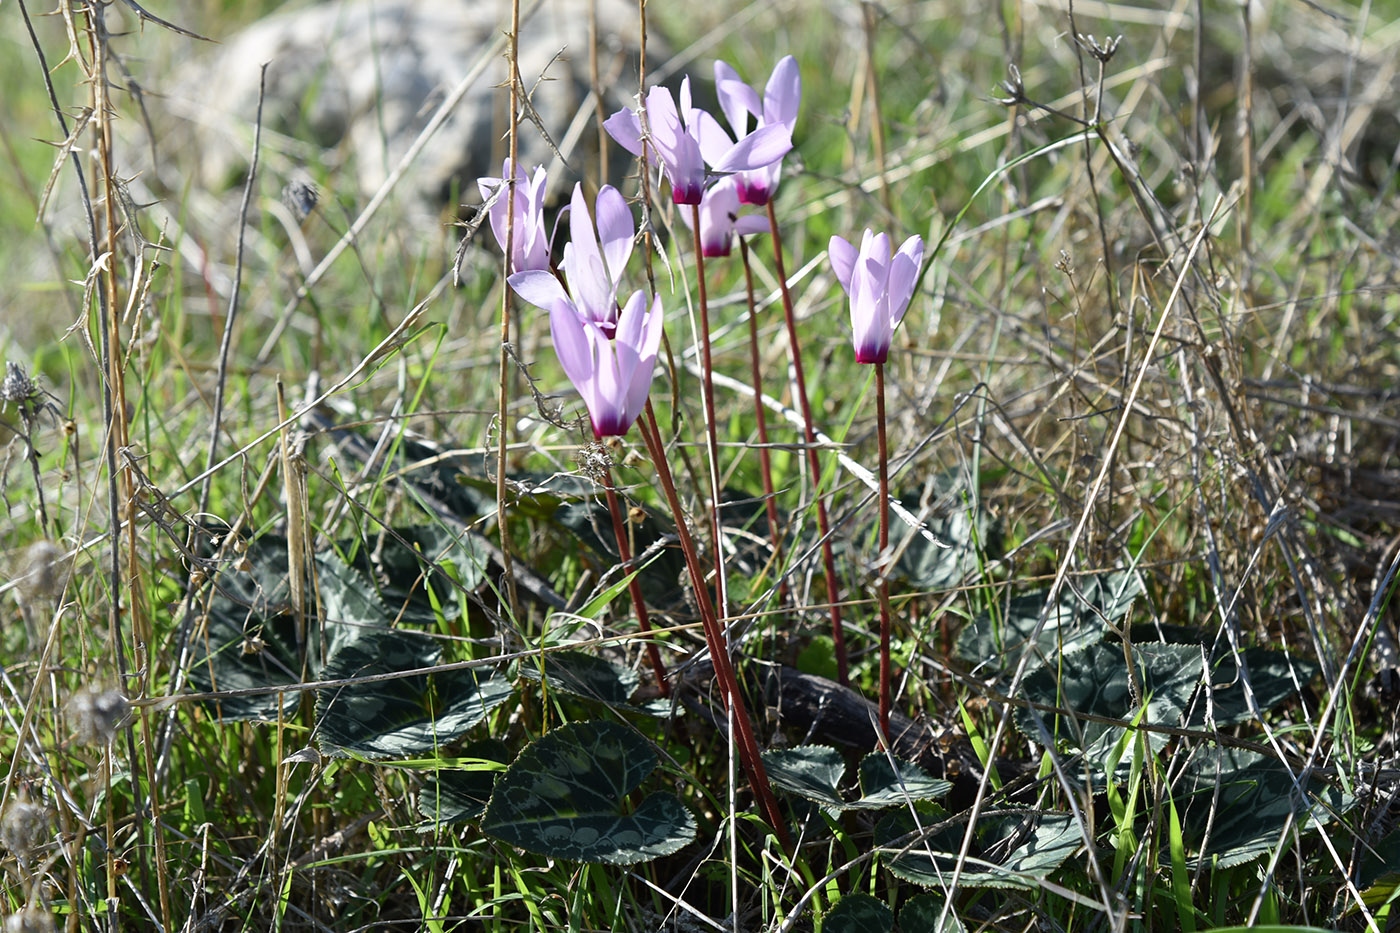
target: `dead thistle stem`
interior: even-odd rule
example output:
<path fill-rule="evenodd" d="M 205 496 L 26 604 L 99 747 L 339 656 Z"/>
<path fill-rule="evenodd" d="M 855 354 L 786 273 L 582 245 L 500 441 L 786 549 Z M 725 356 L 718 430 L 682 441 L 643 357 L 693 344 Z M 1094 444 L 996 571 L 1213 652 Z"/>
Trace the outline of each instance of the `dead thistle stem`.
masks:
<path fill-rule="evenodd" d="M 620 560 L 627 572 L 634 572 L 637 568 L 625 568 L 632 560 L 632 550 L 610 468 L 604 460 L 602 467 L 602 477 L 619 553 Z M 658 690 L 663 697 L 670 696 L 671 692 L 666 676 L 666 670 L 660 658 L 657 644 L 649 636 L 646 642 L 647 655 L 656 679 Z M 650 636 L 651 630 L 648 614 L 638 580 L 634 574 L 628 585 L 640 631 L 645 635 Z"/>
<path fill-rule="evenodd" d="M 779 600 L 782 605 L 790 602 L 790 593 L 786 578 L 781 571 L 783 560 L 782 535 L 777 512 L 765 411 L 762 399 L 762 379 L 753 280 L 748 248 L 745 240 L 741 235 L 738 239 L 745 278 L 749 327 L 751 372 L 754 388 L 754 403 L 759 445 L 759 456 L 766 511 L 774 553 L 773 565 L 778 568 Z"/>
<path fill-rule="evenodd" d="M 887 213 L 893 215 L 891 194 L 886 171 L 885 150 L 878 82 L 875 66 L 874 53 L 874 43 L 876 10 L 873 3 L 863 0 L 861 6 L 866 42 L 866 80 L 869 90 L 869 97 L 871 108 L 871 119 L 872 141 L 877 171 L 880 178 L 882 202 Z"/>
<path fill-rule="evenodd" d="M 804 446 L 812 476 L 813 496 L 816 505 L 834 646 L 838 672 L 838 680 L 844 687 L 849 685 L 848 662 L 839 602 L 829 520 L 821 487 L 821 465 L 817 445 L 815 428 L 808 396 L 794 311 L 783 260 L 782 243 L 773 202 L 770 198 L 767 208 L 776 269 L 794 368 L 794 373 L 804 430 Z"/>
<path fill-rule="evenodd" d="M 741 759 L 751 785 L 767 820 L 787 853 L 795 856 L 795 850 L 768 780 L 747 710 L 731 663 L 724 631 L 716 617 L 693 540 L 667 462 L 652 404 L 648 398 L 645 410 L 645 425 L 639 421 L 638 426 L 657 472 L 657 476 L 673 515 L 717 678 L 738 730 Z"/>
<path fill-rule="evenodd" d="M 723 551 L 724 544 L 720 511 L 720 477 L 712 373 L 713 373 L 704 256 L 700 238 L 699 204 L 691 204 L 691 211 L 694 248 L 697 268 L 698 298 L 701 321 L 700 332 L 703 378 L 703 400 L 706 418 L 707 451 L 710 477 L 712 533 L 712 542 L 716 572 L 716 588 L 718 616 L 721 621 L 727 617 L 728 603 Z"/>
<path fill-rule="evenodd" d="M 127 524 L 127 553 L 130 571 L 127 581 L 134 637 L 139 644 L 150 645 L 152 641 L 142 608 L 139 577 L 136 572 L 140 558 L 136 533 L 136 489 L 130 470 L 117 471 L 117 450 L 129 444 L 123 365 L 119 358 L 121 341 L 115 311 L 121 306 L 118 290 L 119 225 L 116 206 L 121 197 L 112 146 L 112 103 L 108 96 L 107 35 L 102 6 L 85 6 L 85 29 L 93 64 L 88 78 L 94 114 L 104 207 L 106 268 L 100 272 L 99 325 L 104 384 L 104 412 L 107 426 L 105 450 L 108 472 L 108 504 L 112 550 L 109 635 L 122 691 L 130 691 L 120 621 L 121 568 L 121 492 L 119 484 L 124 482 Z M 136 747 L 135 726 L 124 729 L 131 777 L 132 799 L 137 818 L 134 829 L 138 849 L 144 850 L 145 822 L 151 820 L 156 842 L 154 855 L 162 866 L 166 860 L 149 744 L 146 749 L 144 769 Z M 171 929 L 167 872 L 156 871 L 162 920 L 166 929 Z M 148 857 L 137 858 L 143 890 L 150 890 Z M 148 815 L 137 775 L 144 770 L 152 806 Z M 135 685 L 138 693 L 145 694 L 151 664 L 141 663 L 141 680 Z M 114 893 L 115 855 L 108 851 L 109 894 Z M 108 811 L 110 831 L 112 813 L 109 801 Z"/>
<path fill-rule="evenodd" d="M 517 590 L 513 574 L 511 545 L 506 518 L 506 457 L 509 431 L 508 410 L 509 353 L 510 347 L 510 288 L 504 288 L 502 294 L 499 364 L 498 425 L 496 476 L 496 518 L 501 544 L 504 574 L 511 615 L 519 625 L 521 619 Z M 518 34 L 520 23 L 519 0 L 512 0 L 511 11 L 512 16 L 507 55 L 510 92 L 509 145 L 510 171 L 505 180 L 507 186 L 506 239 L 504 246 L 504 278 L 512 274 L 511 259 L 513 247 L 516 187 L 515 180 L 518 163 L 518 117 L 520 81 L 518 74 Z"/>

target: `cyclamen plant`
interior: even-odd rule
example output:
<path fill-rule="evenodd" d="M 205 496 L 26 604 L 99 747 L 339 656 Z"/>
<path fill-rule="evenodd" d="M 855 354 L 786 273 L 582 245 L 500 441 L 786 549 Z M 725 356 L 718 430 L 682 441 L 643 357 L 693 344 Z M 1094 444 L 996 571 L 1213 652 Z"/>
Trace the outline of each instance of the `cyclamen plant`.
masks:
<path fill-rule="evenodd" d="M 550 266 L 550 244 L 546 229 L 543 210 L 547 176 L 544 166 L 536 166 L 528 179 L 508 158 L 503 161 L 502 177 L 478 177 L 477 184 L 483 200 L 490 203 L 489 220 L 494 236 L 504 252 L 510 239 L 511 271 L 517 273 L 529 270 L 548 270 Z M 507 232 L 510 197 L 501 187 L 507 178 L 515 178 L 513 234 Z"/>
<path fill-rule="evenodd" d="M 879 561 L 878 594 L 880 614 L 880 685 L 879 710 L 881 731 L 888 741 L 891 706 L 891 662 L 890 658 L 891 618 L 887 572 L 889 509 L 888 453 L 886 431 L 884 370 L 894 330 L 901 320 L 913 294 L 925 248 L 921 237 L 911 235 L 892 257 L 888 235 L 865 230 L 859 251 L 841 236 L 831 237 L 828 254 L 839 282 L 849 297 L 856 362 L 876 366 L 877 425 L 879 462 Z"/>
<path fill-rule="evenodd" d="M 685 521 L 648 397 L 664 320 L 660 297 L 653 297 L 649 310 L 642 292 L 636 290 L 618 313 L 616 292 L 631 253 L 635 224 L 625 201 L 610 185 L 601 189 L 595 202 L 596 226 L 589 216 L 581 187 L 576 184 L 570 204 L 570 241 L 564 246 L 561 275 L 531 269 L 509 276 L 510 285 L 522 298 L 548 310 L 556 355 L 587 406 L 595 439 L 625 435 L 644 409 L 648 420 L 641 430 L 674 517 L 692 582 L 698 596 L 705 635 L 718 678 L 737 729 L 744 767 L 769 821 L 782 842 L 791 852 L 791 844 L 765 771 L 757 741 L 729 657 L 725 632 L 708 597 L 707 583 Z M 607 463 L 603 463 L 602 478 L 622 562 L 630 564 L 631 556 L 620 505 Z M 650 632 L 645 603 L 635 576 L 628 586 L 643 634 Z M 670 693 L 655 643 L 648 641 L 648 652 L 660 692 Z"/>
<path fill-rule="evenodd" d="M 614 336 L 618 323 L 618 287 L 633 249 L 635 223 L 625 199 L 614 187 L 606 185 L 601 188 L 595 201 L 596 226 L 588 211 L 581 184 L 575 184 L 570 204 L 570 240 L 564 246 L 561 264 L 563 282 L 548 266 L 517 272 L 507 280 L 514 291 L 524 300 L 547 311 L 563 306 L 597 325 L 610 340 Z"/>

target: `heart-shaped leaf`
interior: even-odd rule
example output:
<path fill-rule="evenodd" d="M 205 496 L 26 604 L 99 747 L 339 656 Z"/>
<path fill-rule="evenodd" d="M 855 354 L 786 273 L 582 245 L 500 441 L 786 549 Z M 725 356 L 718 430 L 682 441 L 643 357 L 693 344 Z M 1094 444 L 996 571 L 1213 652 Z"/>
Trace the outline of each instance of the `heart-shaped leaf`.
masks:
<path fill-rule="evenodd" d="M 873 809 L 906 804 L 910 801 L 936 799 L 946 796 L 953 787 L 949 781 L 933 778 L 917 765 L 876 752 L 861 760 L 859 770 L 863 797 L 850 806 L 867 809 Z"/>
<path fill-rule="evenodd" d="M 332 691 L 323 691 L 318 701 L 319 739 L 324 754 L 372 757 L 409 757 L 431 751 L 460 737 L 512 694 L 511 685 L 493 672 L 467 669 L 352 684 Z M 340 642 L 321 674 L 328 680 L 367 677 L 429 667 L 437 663 L 438 652 L 430 638 L 396 630 L 360 629 Z"/>
<path fill-rule="evenodd" d="M 1179 807 L 1184 797 L 1181 819 L 1186 845 L 1198 852 L 1198 859 L 1222 868 L 1244 863 L 1270 853 L 1280 842 L 1282 831 L 1291 813 L 1298 828 L 1306 831 L 1331 822 L 1355 804 L 1355 796 L 1316 780 L 1305 782 L 1301 797 L 1287 767 L 1278 760 L 1239 749 L 1210 746 L 1196 750 L 1176 791 Z"/>
<path fill-rule="evenodd" d="M 520 848 L 555 858 L 606 864 L 635 864 L 675 852 L 693 839 L 696 831 L 692 815 L 672 793 L 654 792 L 633 809 L 628 808 L 628 797 L 658 764 L 652 746 L 638 733 L 619 723 L 596 721 L 564 725 L 527 746 L 499 779 L 481 822 L 482 830 Z"/>
<path fill-rule="evenodd" d="M 840 753 L 830 746 L 801 746 L 796 748 L 762 751 L 764 767 L 771 782 L 780 788 L 826 806 L 841 809 L 845 804 L 838 787 L 845 770 L 845 764 Z"/>
<path fill-rule="evenodd" d="M 438 525 L 419 525 L 395 528 L 372 541 L 372 547 L 358 546 L 350 563 L 358 572 L 377 584 L 376 595 L 400 625 L 431 627 L 437 623 L 439 611 L 448 620 L 459 618 L 461 602 L 455 596 L 456 587 L 473 591 L 484 581 L 489 555 L 476 538 L 461 536 Z M 435 590 L 437 609 L 427 592 L 430 585 Z M 348 543 L 342 546 L 347 553 L 352 549 Z M 450 576 L 453 582 L 442 581 L 443 576 Z"/>
<path fill-rule="evenodd" d="M 898 921 L 900 933 L 964 933 L 965 928 L 957 917 L 955 910 L 950 909 L 945 912 L 946 899 L 936 894 L 926 892 L 909 899 L 900 909 Z"/>
<path fill-rule="evenodd" d="M 829 746 L 802 746 L 793 749 L 771 750 L 763 753 L 764 766 L 771 781 L 780 788 L 827 807 L 840 810 L 857 809 L 881 809 L 946 795 L 952 786 L 949 782 L 932 778 L 916 765 L 897 759 L 892 760 L 882 753 L 872 753 L 860 763 L 860 780 L 863 796 L 855 801 L 845 801 L 839 787 L 845 771 L 844 760 L 837 750 Z"/>
<path fill-rule="evenodd" d="M 852 893 L 841 898 L 827 914 L 822 925 L 823 933 L 890 933 L 894 927 L 894 915 L 889 906 L 871 895 L 863 893 Z"/>
<path fill-rule="evenodd" d="M 1135 572 L 1119 571 L 1078 579 L 1066 587 L 1036 638 L 1036 648 L 1042 657 L 1057 657 L 1102 641 L 1108 631 L 1108 623 L 1115 622 L 1128 614 L 1134 601 L 1144 590 L 1141 577 Z M 1014 597 L 994 613 L 982 613 L 960 631 L 955 644 L 956 654 L 972 665 L 997 671 L 1014 665 L 1021 650 L 1038 624 L 1046 606 L 1047 590 Z"/>
<path fill-rule="evenodd" d="M 243 570 L 228 568 L 216 574 L 207 619 L 207 630 L 195 639 L 197 646 L 209 645 L 209 654 L 198 656 L 190 669 L 190 683 L 198 692 L 223 691 L 294 684 L 300 681 L 300 664 L 294 619 L 288 601 L 288 571 L 286 539 L 268 534 L 248 544 Z M 223 698 L 211 704 L 221 720 L 277 720 L 279 700 L 276 694 Z M 282 713 L 290 714 L 301 701 L 297 693 L 288 693 L 281 696 Z"/>
<path fill-rule="evenodd" d="M 1082 844 L 1082 836 L 1070 814 L 1030 812 L 986 818 L 979 822 L 975 854 L 966 860 L 959 884 L 968 887 L 1011 887 L 1033 889 Z M 898 878 L 929 887 L 945 887 L 951 880 L 962 838 L 961 827 L 926 833 L 943 813 L 923 807 L 918 824 L 907 809 L 894 810 L 876 825 L 875 844 L 900 850 L 886 864 Z M 925 836 L 910 843 L 909 838 L 922 824 Z"/>
<path fill-rule="evenodd" d="M 421 815 L 434 823 L 450 823 L 476 820 L 481 816 L 492 792 L 501 769 L 485 766 L 486 761 L 505 764 L 509 757 L 509 749 L 498 739 L 486 739 L 466 745 L 461 757 L 469 759 L 481 759 L 483 767 L 466 770 L 439 770 L 420 792 L 418 808 Z"/>
<path fill-rule="evenodd" d="M 1132 696 L 1125 655 L 1121 644 L 1103 643 L 1063 656 L 1056 665 L 1039 667 L 1023 680 L 1023 695 L 1031 701 L 1104 717 L 1132 721 L 1142 710 Z M 1146 703 L 1144 723 L 1202 729 L 1209 727 L 1203 686 L 1203 652 L 1201 646 L 1149 643 L 1134 645 L 1131 652 Z M 1311 679 L 1318 672 L 1315 665 L 1269 649 L 1253 648 L 1242 651 L 1242 666 L 1227 657 L 1218 664 L 1212 677 L 1210 706 L 1216 725 L 1229 725 L 1254 718 L 1245 693 L 1245 670 L 1259 710 L 1266 710 L 1296 694 L 1299 685 Z M 1085 751 L 1092 760 L 1100 760 L 1122 738 L 1124 727 L 1043 713 L 1039 714 L 1054 738 Z M 1016 722 L 1029 738 L 1041 739 L 1029 709 L 1017 713 Z M 1160 750 L 1170 738 L 1161 732 L 1148 734 L 1154 749 Z"/>
<path fill-rule="evenodd" d="M 629 698 L 638 686 L 639 678 L 635 672 L 596 655 L 572 649 L 546 652 L 543 659 L 543 678 L 550 688 L 560 690 L 572 695 L 616 706 L 627 707 Z M 538 658 L 527 658 L 522 662 L 520 670 L 523 675 L 534 680 L 541 680 L 540 662 Z"/>

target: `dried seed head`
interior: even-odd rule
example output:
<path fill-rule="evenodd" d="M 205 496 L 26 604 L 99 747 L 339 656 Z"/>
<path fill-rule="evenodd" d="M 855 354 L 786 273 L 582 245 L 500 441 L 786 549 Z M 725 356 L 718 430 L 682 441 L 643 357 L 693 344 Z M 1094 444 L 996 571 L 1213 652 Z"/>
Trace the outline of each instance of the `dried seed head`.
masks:
<path fill-rule="evenodd" d="M 584 475 L 596 481 L 601 482 L 606 474 L 611 463 L 611 459 L 607 447 L 602 443 L 595 441 L 579 450 L 575 460 Z"/>
<path fill-rule="evenodd" d="M 1025 90 L 1022 77 L 1017 65 L 1013 63 L 1007 63 L 1009 78 L 1001 82 L 1000 87 L 1008 96 L 1001 97 L 992 98 L 1003 105 L 1009 106 L 1023 102 L 1025 98 Z"/>
<path fill-rule="evenodd" d="M 637 506 L 631 506 L 628 511 L 628 518 L 629 522 L 635 525 L 640 525 L 646 520 L 646 514 L 644 510 Z"/>
<path fill-rule="evenodd" d="M 305 171 L 297 171 L 284 186 L 281 193 L 282 202 L 300 223 L 304 221 L 315 208 L 319 201 L 320 193 L 310 176 Z"/>
<path fill-rule="evenodd" d="M 1123 37 L 1119 35 L 1114 37 L 1106 37 L 1102 44 L 1091 34 L 1081 34 L 1077 35 L 1078 44 L 1101 63 L 1106 64 L 1113 58 Z"/>
<path fill-rule="evenodd" d="M 11 404 L 24 409 L 39 395 L 40 390 L 36 383 L 29 377 L 21 365 L 12 361 L 6 361 L 6 374 L 0 385 L 0 402 Z"/>
<path fill-rule="evenodd" d="M 75 740 L 82 744 L 105 744 L 110 741 L 130 712 L 130 702 L 117 690 L 100 690 L 93 688 L 85 688 L 73 696 L 68 705 L 70 715 L 73 719 L 75 728 Z"/>
<path fill-rule="evenodd" d="M 32 543 L 25 553 L 17 578 L 21 595 L 27 600 L 55 596 L 61 592 L 65 581 L 67 566 L 64 549 L 46 539 Z"/>
<path fill-rule="evenodd" d="M 51 913 L 37 904 L 30 904 L 7 918 L 4 927 L 5 933 L 54 933 L 56 928 Z"/>
<path fill-rule="evenodd" d="M 47 816 L 43 807 L 18 798 L 8 806 L 0 820 L 0 846 L 17 855 L 26 855 L 43 845 L 49 839 L 49 829 Z"/>

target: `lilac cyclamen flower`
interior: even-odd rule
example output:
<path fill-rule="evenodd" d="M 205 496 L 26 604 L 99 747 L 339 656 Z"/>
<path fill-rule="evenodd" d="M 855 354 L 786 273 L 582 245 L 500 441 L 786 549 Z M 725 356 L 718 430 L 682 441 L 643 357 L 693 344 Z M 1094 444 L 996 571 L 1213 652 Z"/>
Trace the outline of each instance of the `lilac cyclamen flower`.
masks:
<path fill-rule="evenodd" d="M 839 235 L 831 237 L 828 251 L 832 266 L 843 288 L 849 296 L 855 353 L 858 363 L 882 363 L 886 361 L 894 328 L 898 326 L 911 299 L 922 261 L 924 245 L 920 237 L 912 236 L 903 243 L 895 255 L 891 257 L 889 236 L 866 229 L 859 251 Z"/>
<path fill-rule="evenodd" d="M 740 215 L 741 206 L 737 188 L 736 176 L 726 176 L 712 185 L 705 191 L 699 208 L 701 252 L 706 258 L 728 256 L 731 251 L 734 234 L 744 235 L 767 232 L 769 228 L 767 219 L 758 215 Z M 679 211 L 679 217 L 688 228 L 693 224 L 689 211 Z"/>
<path fill-rule="evenodd" d="M 550 262 L 550 246 L 543 215 L 544 199 L 547 176 L 543 166 L 537 166 L 528 181 L 517 165 L 512 173 L 512 162 L 508 158 L 503 161 L 502 178 L 484 177 L 476 179 L 483 201 L 489 200 L 506 179 L 513 176 L 516 180 L 514 199 L 514 216 L 511 265 L 511 271 L 516 273 L 528 270 L 548 270 Z M 493 232 L 503 252 L 507 246 L 507 215 L 510 204 L 510 192 L 503 190 L 489 209 L 489 218 Z"/>
<path fill-rule="evenodd" d="M 541 308 L 551 310 L 565 303 L 579 314 L 597 324 L 609 340 L 613 337 L 617 324 L 617 287 L 633 248 L 635 222 L 625 199 L 613 186 L 602 186 L 595 201 L 596 227 L 588 211 L 581 185 L 575 184 L 570 207 L 570 241 L 565 245 L 560 265 L 568 286 L 567 292 L 557 277 L 548 271 L 524 271 L 509 277 L 508 282 L 521 298 Z"/>
<path fill-rule="evenodd" d="M 740 78 L 736 70 L 724 61 L 716 61 L 714 66 L 716 89 L 721 108 L 735 134 L 741 138 L 749 135 L 749 117 L 754 117 L 758 128 L 775 125 L 785 125 L 790 136 L 795 127 L 801 96 L 801 75 L 795 59 L 790 55 L 784 57 L 773 69 L 760 102 L 757 92 Z M 738 197 L 743 204 L 766 205 L 775 191 L 781 174 L 782 162 L 781 158 L 767 166 L 737 174 Z"/>
<path fill-rule="evenodd" d="M 701 203 L 706 177 L 706 163 L 716 172 L 725 173 L 758 170 L 783 157 L 791 148 L 791 130 L 781 124 L 762 127 L 734 142 L 709 113 L 692 106 L 689 81 L 687 76 L 681 83 L 679 110 L 668 88 L 652 87 L 647 95 L 645 109 L 649 149 L 660 161 L 672 186 L 672 197 L 675 204 L 695 205 Z M 604 126 L 617 142 L 634 155 L 642 155 L 644 130 L 641 115 L 625 107 L 605 121 Z"/>
<path fill-rule="evenodd" d="M 555 307 L 550 316 L 551 331 L 556 353 L 567 375 L 585 401 L 596 438 L 625 434 L 645 406 L 662 331 L 663 315 L 659 296 L 654 298 L 650 310 L 646 310 L 643 293 L 637 290 L 628 300 L 619 317 L 614 340 L 609 340 L 597 324 L 580 316 L 569 306 L 562 304 Z"/>

